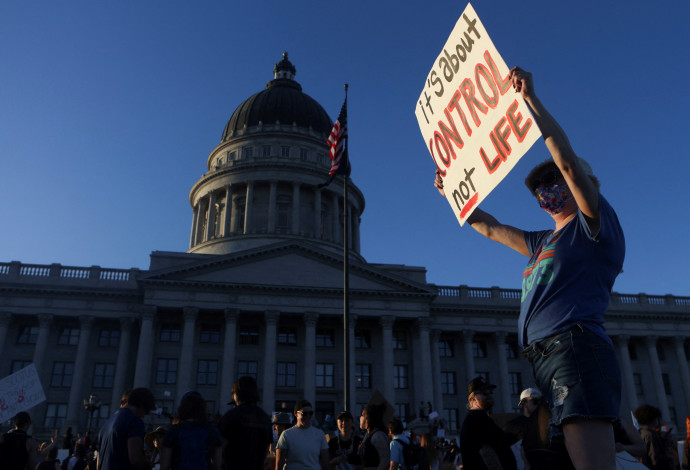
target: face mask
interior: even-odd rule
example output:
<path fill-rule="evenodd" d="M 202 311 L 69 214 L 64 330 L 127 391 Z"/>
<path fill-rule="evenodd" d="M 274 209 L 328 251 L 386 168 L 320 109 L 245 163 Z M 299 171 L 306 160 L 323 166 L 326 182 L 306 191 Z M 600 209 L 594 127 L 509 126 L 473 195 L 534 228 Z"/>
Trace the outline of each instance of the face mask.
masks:
<path fill-rule="evenodd" d="M 535 189 L 538 202 L 541 208 L 545 210 L 550 214 L 558 214 L 564 209 L 571 196 L 566 183 L 562 182 L 549 186 L 540 186 Z"/>

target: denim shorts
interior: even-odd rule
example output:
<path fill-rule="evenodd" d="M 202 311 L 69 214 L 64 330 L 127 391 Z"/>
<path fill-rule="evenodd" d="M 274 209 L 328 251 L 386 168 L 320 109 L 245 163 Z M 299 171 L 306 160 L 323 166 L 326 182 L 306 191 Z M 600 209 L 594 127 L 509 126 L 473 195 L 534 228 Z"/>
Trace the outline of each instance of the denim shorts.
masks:
<path fill-rule="evenodd" d="M 548 403 L 552 413 L 551 423 L 556 426 L 560 426 L 569 420 L 578 418 L 612 420 L 618 418 L 621 396 L 621 371 L 614 348 L 609 342 L 578 324 L 569 330 L 532 344 L 522 351 L 530 362 L 535 380 Z"/>

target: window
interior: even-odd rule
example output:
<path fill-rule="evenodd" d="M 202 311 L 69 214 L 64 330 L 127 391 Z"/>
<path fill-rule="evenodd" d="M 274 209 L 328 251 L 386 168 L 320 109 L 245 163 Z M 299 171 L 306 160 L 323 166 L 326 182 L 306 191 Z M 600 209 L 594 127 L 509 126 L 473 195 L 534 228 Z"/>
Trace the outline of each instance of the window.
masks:
<path fill-rule="evenodd" d="M 409 405 L 406 403 L 396 403 L 395 406 L 395 416 L 396 416 L 403 421 L 406 421 L 409 413 Z"/>
<path fill-rule="evenodd" d="M 300 151 L 300 160 L 306 162 L 308 159 L 308 153 L 307 149 L 301 148 Z"/>
<path fill-rule="evenodd" d="M 115 364 L 111 363 L 96 363 L 94 367 L 94 373 L 92 383 L 92 388 L 113 388 L 113 383 L 115 371 Z"/>
<path fill-rule="evenodd" d="M 34 326 L 30 327 L 26 326 L 21 328 L 17 340 L 17 344 L 36 344 L 38 333 L 38 327 Z"/>
<path fill-rule="evenodd" d="M 12 362 L 10 371 L 10 375 L 11 374 L 15 373 L 31 364 L 32 362 L 33 361 L 28 361 L 16 360 Z"/>
<path fill-rule="evenodd" d="M 239 198 L 235 199 L 235 231 L 241 233 L 244 231 L 245 211 L 245 200 L 244 196 Z"/>
<path fill-rule="evenodd" d="M 370 348 L 370 336 L 369 332 L 364 330 L 356 329 L 355 332 L 355 348 L 366 349 Z"/>
<path fill-rule="evenodd" d="M 513 395 L 517 395 L 521 394 L 523 388 L 521 380 L 521 374 L 518 372 L 510 372 L 509 375 L 510 393 Z"/>
<path fill-rule="evenodd" d="M 79 337 L 80 331 L 76 328 L 63 328 L 58 338 L 58 345 L 77 345 L 79 341 Z"/>
<path fill-rule="evenodd" d="M 93 417 L 92 427 L 97 430 L 101 428 L 106 422 L 110 416 L 110 406 L 107 404 L 102 404 L 100 408 L 94 412 Z"/>
<path fill-rule="evenodd" d="M 636 393 L 639 396 L 643 396 L 644 392 L 642 383 L 642 379 L 641 374 L 637 373 L 633 373 L 634 384 Z"/>
<path fill-rule="evenodd" d="M 119 344 L 120 335 L 120 331 L 116 329 L 101 329 L 99 336 L 99 341 L 98 343 L 100 347 L 117 347 Z"/>
<path fill-rule="evenodd" d="M 334 335 L 333 330 L 317 329 L 316 334 L 316 347 L 334 347 Z"/>
<path fill-rule="evenodd" d="M 264 145 L 262 148 L 262 153 L 263 157 L 270 157 L 271 153 L 271 146 L 269 145 Z"/>
<path fill-rule="evenodd" d="M 675 407 L 671 406 L 669 406 L 669 410 L 670 420 L 671 423 L 676 423 L 677 421 L 677 413 Z"/>
<path fill-rule="evenodd" d="M 259 345 L 259 328 L 251 326 L 241 326 L 239 332 L 239 343 L 242 345 Z"/>
<path fill-rule="evenodd" d="M 371 364 L 356 364 L 355 370 L 356 388 L 363 389 L 367 389 L 371 388 Z"/>
<path fill-rule="evenodd" d="M 486 358 L 487 356 L 487 349 L 486 342 L 484 341 L 476 341 L 472 343 L 473 353 L 473 357 L 476 358 Z"/>
<path fill-rule="evenodd" d="M 292 362 L 277 362 L 277 378 L 276 385 L 279 387 L 296 387 L 296 363 Z"/>
<path fill-rule="evenodd" d="M 513 341 L 508 341 L 505 345 L 505 349 L 506 357 L 509 359 L 515 359 L 519 358 L 519 351 L 517 343 Z"/>
<path fill-rule="evenodd" d="M 443 340 L 439 341 L 439 353 L 440 357 L 452 357 L 454 356 L 453 351 L 453 347 L 451 341 L 446 340 Z"/>
<path fill-rule="evenodd" d="M 638 359 L 637 350 L 634 343 L 630 342 L 628 344 L 628 352 L 631 360 L 636 360 Z"/>
<path fill-rule="evenodd" d="M 446 427 L 447 430 L 451 432 L 456 432 L 458 429 L 458 409 L 454 408 L 449 409 L 445 409 L 443 410 Z"/>
<path fill-rule="evenodd" d="M 218 360 L 198 360 L 197 379 L 197 385 L 217 385 L 218 369 Z"/>
<path fill-rule="evenodd" d="M 316 388 L 334 388 L 334 364 L 318 363 L 316 365 Z"/>
<path fill-rule="evenodd" d="M 44 428 L 48 429 L 52 429 L 61 428 L 66 418 L 67 412 L 67 404 L 63 403 L 49 403 L 47 406 L 44 423 Z"/>
<path fill-rule="evenodd" d="M 408 369 L 407 365 L 394 365 L 394 389 L 408 389 Z"/>
<path fill-rule="evenodd" d="M 158 359 L 156 367 L 156 384 L 175 384 L 177 379 L 177 375 L 178 359 Z"/>
<path fill-rule="evenodd" d="M 244 376 L 250 376 L 256 379 L 257 377 L 258 363 L 255 361 L 238 361 L 237 374 L 237 378 Z"/>
<path fill-rule="evenodd" d="M 393 330 L 393 350 L 403 350 L 407 349 L 407 337 L 406 332 L 398 330 Z"/>
<path fill-rule="evenodd" d="M 282 146 L 281 149 L 281 157 L 286 157 L 286 158 L 290 156 L 290 148 L 287 146 Z"/>
<path fill-rule="evenodd" d="M 227 161 L 234 161 L 236 158 L 236 151 L 228 151 L 226 155 L 227 155 Z"/>
<path fill-rule="evenodd" d="M 169 323 L 165 323 L 161 326 L 160 337 L 160 342 L 180 342 L 180 329 L 179 325 Z"/>
<path fill-rule="evenodd" d="M 53 367 L 50 383 L 52 387 L 58 387 L 62 388 L 70 387 L 72 383 L 72 378 L 74 370 L 74 363 L 70 362 L 54 362 Z"/>
<path fill-rule="evenodd" d="M 210 325 L 204 325 L 201 329 L 199 339 L 199 343 L 210 344 L 220 344 L 220 332 L 218 328 L 214 328 L 214 326 Z"/>
<path fill-rule="evenodd" d="M 242 159 L 250 158 L 253 157 L 253 148 L 251 147 L 242 147 Z"/>
<path fill-rule="evenodd" d="M 450 371 L 442 371 L 441 374 L 441 389 L 443 394 L 447 395 L 456 393 L 456 388 L 455 373 Z"/>
<path fill-rule="evenodd" d="M 665 359 L 665 354 L 663 346 L 661 343 L 657 343 L 656 346 L 656 347 L 658 358 L 660 361 L 664 361 L 666 358 Z"/>
<path fill-rule="evenodd" d="M 278 344 L 285 345 L 297 345 L 296 334 L 296 330 L 293 328 L 278 328 L 277 340 Z"/>
<path fill-rule="evenodd" d="M 662 380 L 664 388 L 666 395 L 671 395 L 672 393 L 671 388 L 670 377 L 667 373 L 663 373 L 662 376 Z"/>
<path fill-rule="evenodd" d="M 283 232 L 287 231 L 290 227 L 290 219 L 291 214 L 292 198 L 289 196 L 282 195 L 277 197 L 276 205 L 277 203 L 276 220 L 276 227 L 278 231 Z"/>

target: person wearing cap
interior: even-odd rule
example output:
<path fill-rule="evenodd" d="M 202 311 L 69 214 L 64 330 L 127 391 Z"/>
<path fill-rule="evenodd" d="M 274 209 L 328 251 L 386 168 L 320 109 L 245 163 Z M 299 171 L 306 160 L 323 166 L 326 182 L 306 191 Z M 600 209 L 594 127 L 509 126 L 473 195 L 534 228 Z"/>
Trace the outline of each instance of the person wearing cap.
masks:
<path fill-rule="evenodd" d="M 273 442 L 273 436 L 270 417 L 257 405 L 259 398 L 258 386 L 255 379 L 250 376 L 242 376 L 234 383 L 231 393 L 233 401 L 228 404 L 237 404 L 234 408 L 225 413 L 218 425 L 220 432 L 224 439 L 223 456 L 223 467 L 228 470 L 234 469 L 262 470 L 270 446 Z"/>
<path fill-rule="evenodd" d="M 273 442 L 270 447 L 270 452 L 275 456 L 276 449 L 275 445 L 283 432 L 292 426 L 291 418 L 289 414 L 284 412 L 275 412 L 271 420 L 273 431 L 275 438 Z"/>
<path fill-rule="evenodd" d="M 151 391 L 146 388 L 136 388 L 131 391 L 126 405 L 120 408 L 112 415 L 101 429 L 99 436 L 99 449 L 97 463 L 98 470 L 148 470 L 150 467 L 144 451 L 144 442 L 145 430 L 143 417 L 155 408 L 155 399 Z"/>
<path fill-rule="evenodd" d="M 336 436 L 328 441 L 329 455 L 329 463 L 332 469 L 355 468 L 352 466 L 361 465 L 361 459 L 357 452 L 362 439 L 353 432 L 353 415 L 348 411 L 342 411 L 336 415 L 337 430 Z M 341 464 L 347 464 L 347 467 Z"/>
<path fill-rule="evenodd" d="M 319 429 L 311 426 L 311 420 L 314 414 L 311 403 L 306 400 L 300 400 L 295 403 L 294 413 L 296 425 L 282 433 L 277 443 L 276 470 L 328 470 L 328 444 L 324 433 Z"/>
<path fill-rule="evenodd" d="M 616 214 L 610 204 L 599 192 L 599 182 L 588 163 L 576 155 L 565 132 L 536 96 L 531 74 L 515 66 L 506 77 L 530 108 L 552 158 L 536 166 L 528 175 L 525 182 L 529 190 L 554 223 L 554 229 L 532 232 L 501 223 L 491 215 L 477 208 L 466 220 L 479 233 L 530 258 L 523 275 L 518 339 L 532 365 L 537 385 L 549 402 L 553 424 L 562 428 L 568 450 L 577 469 L 615 469 L 615 451 L 612 422 L 618 415 L 621 391 L 620 369 L 611 340 L 605 333 L 604 318 L 615 278 L 621 271 L 625 253 L 624 235 Z M 437 169 L 435 185 L 445 196 L 441 175 Z M 523 128 L 529 117 L 523 117 Z"/>
<path fill-rule="evenodd" d="M 468 385 L 468 411 L 461 428 L 460 439 L 460 451 L 462 459 L 463 467 L 469 470 L 488 470 L 493 462 L 498 461 L 503 470 L 516 470 L 517 466 L 515 458 L 510 448 L 510 438 L 493 420 L 488 413 L 494 405 L 494 399 L 493 394 L 496 386 L 487 382 L 482 376 L 472 379 Z"/>
<path fill-rule="evenodd" d="M 153 470 L 160 470 L 160 453 L 163 440 L 167 432 L 166 426 L 158 426 L 155 430 L 145 435 L 144 440 L 148 454 L 148 459 Z"/>

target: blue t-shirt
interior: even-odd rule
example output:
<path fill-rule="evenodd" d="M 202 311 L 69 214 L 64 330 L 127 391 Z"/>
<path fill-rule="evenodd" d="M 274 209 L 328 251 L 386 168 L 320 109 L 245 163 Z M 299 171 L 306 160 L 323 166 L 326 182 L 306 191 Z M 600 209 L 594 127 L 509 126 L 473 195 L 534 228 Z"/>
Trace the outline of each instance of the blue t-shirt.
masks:
<path fill-rule="evenodd" d="M 524 347 L 569 329 L 579 323 L 608 341 L 604 327 L 604 313 L 609 304 L 611 290 L 616 277 L 621 271 L 625 253 L 624 235 L 616 214 L 604 197 L 599 195 L 600 228 L 597 236 L 592 236 L 584 215 L 580 212 L 564 227 L 558 231 L 525 232 L 525 240 L 531 256 L 523 275 L 521 309 L 518 325 L 520 346 Z"/>
<path fill-rule="evenodd" d="M 394 436 L 390 443 L 390 460 L 399 465 L 395 468 L 402 469 L 406 469 L 403 452 L 404 448 L 403 444 L 397 441 L 401 441 L 409 446 L 410 440 L 405 434 L 399 434 Z"/>
<path fill-rule="evenodd" d="M 101 462 L 100 470 L 136 470 L 129 460 L 127 443 L 130 438 L 139 437 L 143 438 L 145 434 L 145 427 L 142 419 L 137 416 L 129 409 L 125 407 L 117 410 L 108 420 L 99 433 L 99 462 Z"/>

